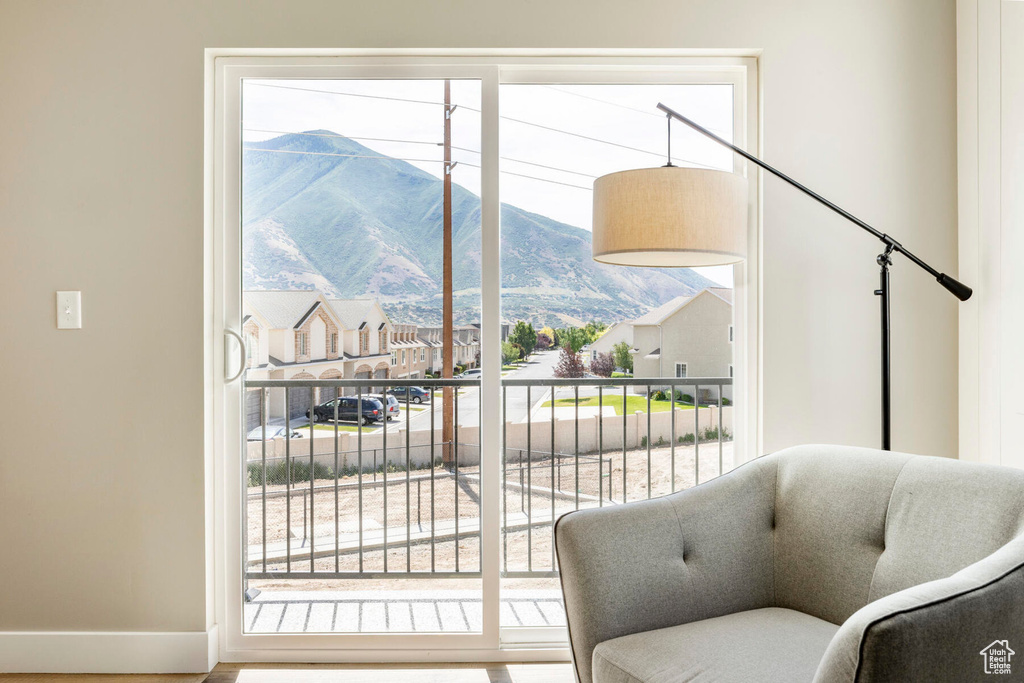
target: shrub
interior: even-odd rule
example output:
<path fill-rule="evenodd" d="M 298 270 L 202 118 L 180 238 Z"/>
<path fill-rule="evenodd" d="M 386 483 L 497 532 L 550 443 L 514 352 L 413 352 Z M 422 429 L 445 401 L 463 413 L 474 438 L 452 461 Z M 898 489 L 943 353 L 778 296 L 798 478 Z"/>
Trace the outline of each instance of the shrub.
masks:
<path fill-rule="evenodd" d="M 591 361 L 590 368 L 591 372 L 596 375 L 602 377 L 610 377 L 614 368 L 614 361 L 611 354 L 607 353 L 598 353 L 593 361 Z"/>
<path fill-rule="evenodd" d="M 286 460 L 280 459 L 267 464 L 265 475 L 267 485 L 286 485 L 289 480 L 288 466 Z M 304 460 L 297 457 L 292 459 L 290 480 L 293 484 L 297 482 L 309 482 L 311 469 L 308 459 Z M 252 462 L 247 465 L 248 486 L 261 486 L 264 482 L 264 470 L 261 462 Z M 314 461 L 312 471 L 315 479 L 334 479 L 334 473 L 331 467 L 323 463 Z"/>
<path fill-rule="evenodd" d="M 585 374 L 585 368 L 583 360 L 579 353 L 573 352 L 568 346 L 562 346 L 559 356 L 559 360 L 554 369 L 554 375 L 558 378 L 582 378 Z"/>

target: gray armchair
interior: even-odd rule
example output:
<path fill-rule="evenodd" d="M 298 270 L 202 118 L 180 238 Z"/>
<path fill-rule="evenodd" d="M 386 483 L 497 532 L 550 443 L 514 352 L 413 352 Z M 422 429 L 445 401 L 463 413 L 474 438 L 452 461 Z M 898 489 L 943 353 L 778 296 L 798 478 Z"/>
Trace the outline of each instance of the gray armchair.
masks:
<path fill-rule="evenodd" d="M 710 482 L 660 499 L 570 513 L 557 520 L 555 539 L 577 679 L 584 683 L 664 683 L 690 680 L 734 683 L 961 682 L 991 680 L 985 666 L 1012 670 L 1001 680 L 1024 680 L 1024 471 L 937 458 L 835 446 L 802 446 L 762 457 Z"/>

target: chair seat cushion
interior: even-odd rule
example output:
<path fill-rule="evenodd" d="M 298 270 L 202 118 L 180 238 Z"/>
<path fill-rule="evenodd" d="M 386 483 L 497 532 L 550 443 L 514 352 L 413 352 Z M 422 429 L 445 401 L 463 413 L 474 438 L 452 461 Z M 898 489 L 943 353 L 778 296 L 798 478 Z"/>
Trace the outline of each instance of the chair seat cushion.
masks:
<path fill-rule="evenodd" d="M 593 652 L 593 682 L 599 683 L 811 683 L 826 648 L 839 627 L 831 623 L 797 611 L 779 608 L 764 608 L 616 638 L 599 644 Z"/>

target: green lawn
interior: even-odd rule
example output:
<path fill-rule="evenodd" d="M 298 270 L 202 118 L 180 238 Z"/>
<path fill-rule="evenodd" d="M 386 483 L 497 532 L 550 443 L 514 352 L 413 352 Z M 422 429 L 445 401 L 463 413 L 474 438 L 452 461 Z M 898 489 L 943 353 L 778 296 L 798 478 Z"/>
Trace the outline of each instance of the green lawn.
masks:
<path fill-rule="evenodd" d="M 630 415 L 636 411 L 647 412 L 647 399 L 641 396 L 629 395 L 626 400 L 626 407 Z M 622 395 L 606 394 L 603 400 L 603 404 L 613 406 L 617 415 L 622 415 L 623 405 Z M 671 400 L 652 400 L 650 402 L 652 412 L 662 412 L 671 410 Z M 580 398 L 579 407 L 591 406 L 596 407 L 600 404 L 597 396 Z M 574 407 L 574 398 L 558 398 L 556 402 L 556 407 Z M 677 409 L 692 409 L 693 405 L 677 401 L 675 405 Z M 543 407 L 551 408 L 551 400 L 544 402 Z"/>

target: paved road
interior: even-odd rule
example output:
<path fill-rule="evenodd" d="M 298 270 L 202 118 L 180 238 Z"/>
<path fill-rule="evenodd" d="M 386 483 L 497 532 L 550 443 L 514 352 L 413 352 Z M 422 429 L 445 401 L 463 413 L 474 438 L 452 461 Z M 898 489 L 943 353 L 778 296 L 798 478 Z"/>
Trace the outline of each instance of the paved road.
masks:
<path fill-rule="evenodd" d="M 545 398 L 548 392 L 542 388 L 531 389 L 529 407 L 527 403 L 527 392 L 525 387 L 516 387 L 507 389 L 506 400 L 506 417 L 509 422 L 521 422 L 526 420 L 527 414 Z M 526 364 L 516 370 L 505 373 L 504 378 L 551 378 L 558 356 L 558 351 L 535 352 Z M 458 423 L 467 428 L 479 425 L 479 390 L 474 387 L 465 389 L 459 396 L 459 408 Z M 430 411 L 423 411 L 410 417 L 410 426 L 414 429 L 429 429 L 430 419 Z M 437 400 L 432 408 L 435 412 L 435 424 L 439 428 L 441 423 L 440 400 Z M 404 426 L 406 416 L 402 415 L 400 422 Z M 397 426 L 392 422 L 392 429 L 397 430 Z"/>

